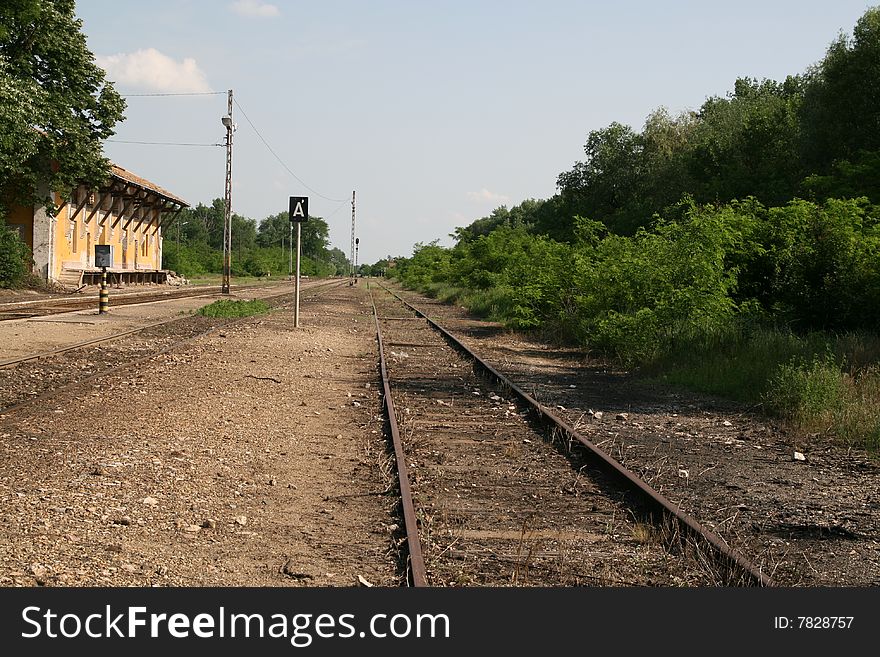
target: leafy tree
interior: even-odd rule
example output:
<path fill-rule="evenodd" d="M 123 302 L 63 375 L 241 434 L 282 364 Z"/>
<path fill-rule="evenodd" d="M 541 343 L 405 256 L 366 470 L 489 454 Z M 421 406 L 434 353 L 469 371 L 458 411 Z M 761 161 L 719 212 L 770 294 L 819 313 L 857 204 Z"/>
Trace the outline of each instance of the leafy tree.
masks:
<path fill-rule="evenodd" d="M 333 266 L 335 270 L 333 273 L 338 274 L 346 274 L 349 270 L 349 259 L 341 249 L 335 247 L 328 250 L 327 255 L 327 261 L 329 265 Z"/>
<path fill-rule="evenodd" d="M 408 259 L 402 258 L 398 260 L 398 267 L 392 269 L 396 277 L 405 285 L 409 287 L 423 289 L 430 284 L 448 280 L 451 253 L 449 249 L 439 246 L 437 239 L 429 243 L 417 243 L 414 247 L 413 256 Z"/>
<path fill-rule="evenodd" d="M 862 151 L 850 160 L 839 160 L 833 163 L 830 172 L 826 175 L 812 174 L 803 181 L 803 188 L 812 197 L 822 200 L 833 198 L 855 199 L 863 196 L 868 198 L 876 205 L 880 205 L 880 150 L 876 151 Z"/>
<path fill-rule="evenodd" d="M 510 213 L 505 205 L 494 209 L 490 215 L 476 220 L 466 227 L 457 227 L 451 236 L 458 242 L 469 242 L 481 236 L 487 235 L 497 228 L 501 226 L 510 224 Z"/>
<path fill-rule="evenodd" d="M 852 160 L 860 151 L 880 151 L 880 105 L 877 98 L 877 90 L 880 86 L 880 6 L 865 12 L 854 28 L 852 37 L 842 34 L 831 44 L 823 61 L 809 73 L 803 110 L 804 148 L 808 164 L 816 173 L 827 173 L 834 161 L 843 159 Z"/>
<path fill-rule="evenodd" d="M 252 219 L 233 213 L 231 229 L 232 249 L 234 255 L 240 260 L 242 257 L 243 252 L 250 251 L 255 246 L 257 233 L 256 222 Z"/>
<path fill-rule="evenodd" d="M 302 222 L 301 234 L 303 255 L 320 260 L 326 260 L 329 243 L 329 227 L 326 221 L 319 217 L 310 216 L 308 221 Z M 274 215 L 267 217 L 260 222 L 258 230 L 257 241 L 261 246 L 280 246 L 283 239 L 286 244 L 290 238 L 289 212 L 285 211 Z"/>
<path fill-rule="evenodd" d="M 637 192 L 643 143 L 642 137 L 629 126 L 614 122 L 605 129 L 590 131 L 584 149 L 587 157 L 585 161 L 576 163 L 572 170 L 559 175 L 557 183 L 562 195 L 572 202 L 578 210 L 577 214 L 599 218 L 615 231 L 630 232 L 638 225 L 638 218 L 633 216 L 631 211 Z"/>
<path fill-rule="evenodd" d="M 796 199 L 784 207 L 771 208 L 767 214 L 764 242 L 773 268 L 769 287 L 778 313 L 800 329 L 835 329 L 876 328 L 880 298 L 880 269 L 876 263 L 880 245 L 876 228 L 877 218 L 868 219 L 865 201 L 831 199 L 820 205 Z"/>
<path fill-rule="evenodd" d="M 107 178 L 110 163 L 102 156 L 102 141 L 114 134 L 114 126 L 123 118 L 124 100 L 106 80 L 104 71 L 94 63 L 94 57 L 87 47 L 81 20 L 75 18 L 75 0 L 6 0 L 0 7 L 0 122 L 3 126 L 0 141 L 0 212 L 13 204 L 30 205 L 49 202 L 48 191 L 68 192 L 81 181 L 96 187 Z"/>
<path fill-rule="evenodd" d="M 731 94 L 726 98 L 712 97 L 701 107 L 693 134 L 693 149 L 690 155 L 690 173 L 694 180 L 692 188 L 678 189 L 679 194 L 692 193 L 699 202 L 724 202 L 752 195 L 767 205 L 784 203 L 795 195 L 804 172 L 799 159 L 800 139 L 799 109 L 802 97 L 802 84 L 799 78 L 789 77 L 783 84 L 768 79 L 761 82 L 747 78 L 738 79 Z"/>
<path fill-rule="evenodd" d="M 692 174 L 688 167 L 688 156 L 692 149 L 697 125 L 697 115 L 692 112 L 684 112 L 675 118 L 671 116 L 666 108 L 658 108 L 647 117 L 641 136 L 643 142 L 641 179 L 639 183 L 638 216 L 640 223 L 647 221 L 654 213 L 677 202 L 683 194 L 694 188 L 695 182 Z"/>

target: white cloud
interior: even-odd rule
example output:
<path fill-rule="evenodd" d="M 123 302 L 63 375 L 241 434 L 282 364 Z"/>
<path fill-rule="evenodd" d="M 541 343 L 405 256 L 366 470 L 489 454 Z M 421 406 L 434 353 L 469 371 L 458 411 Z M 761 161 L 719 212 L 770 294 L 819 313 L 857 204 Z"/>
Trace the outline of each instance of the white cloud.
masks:
<path fill-rule="evenodd" d="M 271 17 L 280 15 L 280 9 L 275 5 L 257 0 L 237 0 L 229 6 L 234 12 L 244 16 L 267 17 Z"/>
<path fill-rule="evenodd" d="M 505 204 L 509 202 L 509 198 L 504 195 L 495 193 L 483 187 L 480 191 L 474 192 L 467 192 L 467 196 L 473 201 L 498 203 Z"/>
<path fill-rule="evenodd" d="M 124 53 L 103 57 L 96 57 L 97 64 L 106 70 L 110 79 L 122 85 L 159 92 L 179 93 L 196 92 L 206 92 L 211 90 L 205 75 L 193 58 L 186 58 L 179 62 L 153 48 L 148 48 L 129 53 Z"/>

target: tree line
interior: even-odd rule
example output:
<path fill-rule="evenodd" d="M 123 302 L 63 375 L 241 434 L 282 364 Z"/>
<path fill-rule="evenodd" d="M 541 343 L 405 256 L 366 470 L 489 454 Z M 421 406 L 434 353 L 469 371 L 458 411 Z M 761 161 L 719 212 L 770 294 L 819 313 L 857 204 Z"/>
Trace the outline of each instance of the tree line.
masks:
<path fill-rule="evenodd" d="M 418 244 L 411 259 L 401 259 L 397 271 L 402 281 L 414 286 L 458 289 L 496 317 L 518 327 L 552 326 L 581 341 L 629 357 L 665 349 L 682 330 L 706 329 L 737 316 L 770 320 L 798 329 L 870 329 L 880 320 L 880 232 L 880 103 L 875 102 L 880 82 L 880 8 L 866 11 L 851 35 L 838 36 L 820 63 L 781 82 L 740 78 L 725 97 L 709 97 L 699 109 L 672 116 L 664 107 L 649 114 L 641 131 L 616 122 L 587 135 L 584 159 L 557 177 L 557 194 L 546 200 L 529 199 L 512 208 L 501 207 L 455 232 L 456 245 L 448 250 L 433 244 Z"/>
<path fill-rule="evenodd" d="M 194 207 L 185 209 L 167 225 L 163 234 L 163 266 L 185 276 L 221 272 L 225 207 L 223 199 L 217 198 L 209 205 L 199 204 Z M 268 276 L 287 275 L 292 255 L 295 264 L 296 239 L 294 230 L 292 245 L 288 212 L 286 210 L 258 221 L 233 213 L 231 228 L 232 276 Z M 330 246 L 328 224 L 323 218 L 310 216 L 301 226 L 301 271 L 303 275 L 324 276 L 348 273 L 349 260 L 341 250 Z"/>

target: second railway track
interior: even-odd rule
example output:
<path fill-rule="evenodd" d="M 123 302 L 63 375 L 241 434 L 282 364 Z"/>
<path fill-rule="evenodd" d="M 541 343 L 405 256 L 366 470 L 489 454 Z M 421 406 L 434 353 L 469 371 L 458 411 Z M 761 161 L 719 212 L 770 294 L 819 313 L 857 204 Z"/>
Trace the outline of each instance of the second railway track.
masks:
<path fill-rule="evenodd" d="M 129 367 L 172 350 L 189 341 L 234 321 L 196 316 L 175 317 L 175 318 L 51 351 L 14 359 L 0 363 L 0 414 L 5 414 L 46 399 L 61 390 L 83 383 L 121 368 Z M 272 307 L 282 305 L 292 294 L 287 289 L 284 293 L 265 297 Z M 333 283 L 321 282 L 305 288 L 304 292 L 322 288 Z"/>
<path fill-rule="evenodd" d="M 409 545 L 417 550 L 412 566 L 412 583 L 439 586 L 535 585 L 544 586 L 699 586 L 772 583 L 738 555 L 716 547 L 695 521 L 673 510 L 657 512 L 655 499 L 646 496 L 646 491 L 621 480 L 618 473 L 575 444 L 564 432 L 534 422 L 533 412 L 506 383 L 486 374 L 469 358 L 452 348 L 443 335 L 388 291 L 371 286 L 392 400 L 404 465 L 410 481 L 401 481 L 402 492 L 411 487 L 412 505 Z"/>
<path fill-rule="evenodd" d="M 17 301 L 0 302 L 0 322 L 34 318 L 91 309 L 97 307 L 97 293 L 89 296 L 81 295 Z M 216 292 L 209 291 L 206 287 L 193 287 L 195 288 L 161 289 L 120 293 L 111 293 L 112 307 L 144 304 L 181 299 L 216 296 Z M 231 290 L 237 293 L 267 287 L 258 285 L 234 285 Z"/>

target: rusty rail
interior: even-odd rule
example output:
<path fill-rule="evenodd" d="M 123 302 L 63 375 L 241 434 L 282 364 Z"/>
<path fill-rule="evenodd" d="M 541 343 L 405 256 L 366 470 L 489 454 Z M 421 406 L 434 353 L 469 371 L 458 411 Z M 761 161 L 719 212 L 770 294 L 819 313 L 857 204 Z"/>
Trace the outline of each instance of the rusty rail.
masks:
<path fill-rule="evenodd" d="M 443 336 L 449 344 L 470 358 L 494 379 L 509 389 L 524 403 L 539 421 L 583 446 L 588 456 L 604 470 L 647 503 L 648 507 L 666 517 L 673 519 L 684 532 L 708 545 L 720 562 L 734 567 L 754 585 L 766 587 L 775 586 L 774 581 L 755 564 L 729 545 L 718 535 L 702 525 L 616 460 L 603 451 L 569 424 L 518 386 L 511 380 L 484 361 L 446 329 L 390 289 L 379 285 L 386 291 L 423 319 Z"/>
<path fill-rule="evenodd" d="M 79 296 L 75 298 L 68 297 L 40 299 L 0 303 L 0 321 L 7 321 L 60 314 L 82 310 L 87 310 L 96 306 L 96 298 Z M 137 305 L 192 298 L 218 296 L 218 292 L 212 292 L 203 287 L 195 288 L 159 291 L 155 290 L 116 294 L 113 297 L 113 308 L 129 305 Z M 277 284 L 268 286 L 254 285 L 233 286 L 234 291 L 238 292 L 256 289 L 271 289 L 279 286 Z"/>
<path fill-rule="evenodd" d="M 383 342 L 378 314 L 371 289 L 370 296 L 375 322 L 379 354 L 380 370 L 383 386 L 383 399 L 392 439 L 398 476 L 399 485 L 409 557 L 409 563 L 412 587 L 427 587 L 426 570 L 419 537 L 417 521 L 402 441 L 400 437 L 386 365 Z"/>

